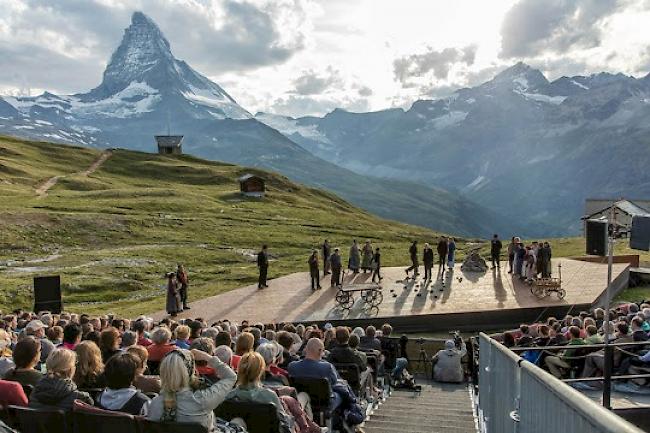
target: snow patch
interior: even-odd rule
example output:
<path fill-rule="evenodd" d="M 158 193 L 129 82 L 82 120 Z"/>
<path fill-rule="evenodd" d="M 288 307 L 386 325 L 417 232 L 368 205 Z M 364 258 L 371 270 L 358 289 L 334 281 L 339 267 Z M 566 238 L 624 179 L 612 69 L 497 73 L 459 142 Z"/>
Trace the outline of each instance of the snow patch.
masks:
<path fill-rule="evenodd" d="M 330 140 L 319 130 L 317 124 L 303 125 L 299 124 L 297 120 L 292 118 L 288 117 L 265 113 L 261 113 L 255 116 L 255 119 L 265 124 L 270 127 L 279 131 L 283 134 L 289 136 L 293 134 L 298 134 L 303 137 L 309 139 L 319 142 L 330 144 Z"/>
<path fill-rule="evenodd" d="M 513 79 L 513 83 L 515 83 L 519 89 L 519 90 L 524 91 L 528 89 L 529 84 L 527 79 L 523 76 L 519 76 Z"/>
<path fill-rule="evenodd" d="M 441 129 L 449 127 L 455 125 L 464 121 L 468 114 L 468 112 L 456 111 L 450 111 L 448 114 L 432 119 L 429 121 L 435 129 Z"/>
<path fill-rule="evenodd" d="M 566 96 L 552 96 L 536 93 L 528 93 L 515 90 L 513 91 L 521 95 L 526 99 L 531 100 L 538 102 L 541 102 L 554 105 L 560 105 L 566 98 Z"/>
<path fill-rule="evenodd" d="M 465 101 L 468 104 L 474 104 L 476 102 L 475 98 L 470 98 Z"/>
<path fill-rule="evenodd" d="M 189 84 L 189 92 L 183 92 L 184 97 L 198 104 L 218 109 L 217 113 L 210 111 L 212 115 L 219 118 L 246 119 L 251 118 L 250 114 L 234 103 L 223 95 L 214 92 L 209 89 L 203 89 Z"/>
<path fill-rule="evenodd" d="M 571 80 L 570 82 L 575 85 L 585 90 L 589 90 L 589 87 L 586 86 L 574 80 Z"/>

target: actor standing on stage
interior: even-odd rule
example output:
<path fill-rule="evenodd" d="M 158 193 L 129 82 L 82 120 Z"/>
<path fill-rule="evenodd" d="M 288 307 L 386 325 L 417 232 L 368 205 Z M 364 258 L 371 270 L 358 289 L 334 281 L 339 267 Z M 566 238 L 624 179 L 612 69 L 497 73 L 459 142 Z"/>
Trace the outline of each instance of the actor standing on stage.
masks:
<path fill-rule="evenodd" d="M 448 243 L 446 237 L 442 236 L 439 241 L 437 246 L 437 250 L 439 258 L 439 265 L 438 272 L 442 271 L 443 276 L 444 275 L 445 267 L 448 251 Z"/>
<path fill-rule="evenodd" d="M 257 264 L 259 271 L 258 289 L 268 288 L 267 281 L 267 276 L 269 260 L 268 259 L 267 245 L 263 245 L 262 250 L 258 253 L 257 258 Z"/>
<path fill-rule="evenodd" d="M 321 289 L 320 283 L 318 251 L 314 249 L 308 260 L 310 274 L 311 286 L 311 290 Z"/>
<path fill-rule="evenodd" d="M 190 308 L 187 302 L 187 293 L 188 289 L 189 281 L 188 275 L 184 268 L 182 264 L 178 264 L 178 267 L 176 273 L 176 278 L 177 282 L 180 286 L 179 292 L 183 310 L 189 310 Z"/>
<path fill-rule="evenodd" d="M 455 254 L 456 248 L 455 239 L 452 237 L 450 237 L 448 242 L 448 246 L 447 261 L 449 271 L 452 271 L 454 269 L 455 261 Z"/>
<path fill-rule="evenodd" d="M 341 257 L 339 252 L 339 248 L 335 248 L 333 253 L 330 257 L 330 261 L 332 273 L 331 280 L 331 285 L 332 287 L 341 285 L 341 278 L 342 262 Z"/>
<path fill-rule="evenodd" d="M 502 243 L 499 238 L 497 234 L 494 234 L 493 238 L 491 242 L 491 253 L 492 269 L 500 268 L 500 254 L 502 247 Z"/>
<path fill-rule="evenodd" d="M 423 264 L 425 269 L 424 280 L 427 281 L 431 281 L 432 269 L 434 262 L 434 256 L 433 251 L 428 243 L 425 244 L 423 251 Z"/>
<path fill-rule="evenodd" d="M 412 265 L 408 268 L 405 271 L 408 279 L 408 275 L 411 270 L 414 270 L 414 278 L 418 276 L 419 274 L 419 266 L 417 254 L 417 241 L 415 240 L 409 248 L 409 252 L 410 258 Z"/>
<path fill-rule="evenodd" d="M 381 282 L 382 278 L 380 274 L 381 260 L 381 256 L 379 247 L 377 247 L 373 256 L 373 267 L 374 267 L 372 275 L 372 282 L 375 282 L 375 277 L 378 277 L 378 282 Z"/>
<path fill-rule="evenodd" d="M 327 239 L 326 238 L 322 246 L 323 259 L 324 269 L 324 276 L 330 274 L 330 260 L 331 248 L 329 243 Z"/>

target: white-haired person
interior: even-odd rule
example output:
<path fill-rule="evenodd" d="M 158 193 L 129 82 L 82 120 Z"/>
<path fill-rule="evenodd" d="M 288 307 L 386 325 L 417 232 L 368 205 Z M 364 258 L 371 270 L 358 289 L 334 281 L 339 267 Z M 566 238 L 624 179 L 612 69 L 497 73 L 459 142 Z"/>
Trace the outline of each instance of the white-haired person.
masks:
<path fill-rule="evenodd" d="M 273 387 L 274 386 L 289 386 L 288 378 L 283 375 L 274 373 L 271 369 L 271 366 L 275 364 L 279 355 L 281 358 L 281 351 L 277 346 L 272 343 L 267 343 L 259 345 L 255 352 L 260 354 L 264 360 L 265 364 L 265 372 L 262 380 L 264 385 Z"/>
<path fill-rule="evenodd" d="M 461 361 L 467 352 L 465 343 L 462 338 L 458 338 L 461 347 L 457 347 L 456 341 L 450 339 L 445 342 L 445 349 L 437 352 L 432 358 L 433 370 L 433 377 L 436 382 L 460 383 L 464 381 L 464 374 Z"/>
<path fill-rule="evenodd" d="M 57 348 L 47 357 L 46 364 L 47 373 L 38 383 L 34 388 L 30 396 L 29 407 L 37 409 L 57 408 L 68 411 L 72 409 L 74 400 L 79 400 L 89 404 L 93 404 L 93 400 L 88 393 L 79 391 L 72 378 L 75 374 L 77 357 L 75 352 L 71 350 L 62 348 Z"/>
<path fill-rule="evenodd" d="M 216 357 L 195 349 L 191 351 L 180 349 L 176 349 L 166 354 L 160 366 L 161 394 L 152 400 L 147 418 L 154 421 L 189 423 L 200 423 L 211 431 L 215 430 L 213 410 L 223 402 L 226 396 L 236 382 L 237 375 L 230 367 L 222 362 Z M 220 380 L 205 389 L 198 389 L 199 381 L 195 366 L 195 361 L 204 361 L 215 371 Z"/>

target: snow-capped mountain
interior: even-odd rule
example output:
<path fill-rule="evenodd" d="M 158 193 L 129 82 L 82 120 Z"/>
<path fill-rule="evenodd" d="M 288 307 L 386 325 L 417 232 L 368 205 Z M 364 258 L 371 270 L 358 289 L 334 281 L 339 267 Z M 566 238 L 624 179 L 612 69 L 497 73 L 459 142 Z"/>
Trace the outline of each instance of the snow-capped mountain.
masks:
<path fill-rule="evenodd" d="M 510 221 L 528 221 L 545 229 L 542 234 L 578 233 L 585 199 L 589 197 L 650 197 L 650 91 L 650 75 L 640 79 L 620 74 L 601 73 L 589 76 L 564 77 L 549 82 L 541 72 L 519 62 L 479 86 L 459 90 L 447 98 L 417 101 L 407 110 L 395 109 L 369 113 L 352 113 L 337 109 L 323 117 L 277 118 L 259 112 L 256 118 L 279 130 L 320 157 L 358 172 L 435 184 L 449 190 L 459 192 L 496 211 L 507 209 Z"/>
<path fill-rule="evenodd" d="M 350 171 L 315 156 L 276 130 L 255 119 L 218 85 L 173 56 L 169 43 L 155 23 L 143 13 L 135 12 L 119 46 L 110 59 L 100 84 L 89 92 L 72 95 L 56 95 L 48 92 L 35 97 L 0 97 L 0 133 L 35 139 L 79 144 L 100 147 L 119 147 L 147 151 L 156 150 L 153 135 L 168 131 L 186 136 L 183 143 L 184 152 L 207 158 L 276 170 L 297 181 L 320 188 L 329 189 L 349 201 L 381 216 L 461 235 L 487 235 L 504 220 L 498 215 L 461 196 L 451 194 L 441 189 L 409 182 L 373 178 Z"/>

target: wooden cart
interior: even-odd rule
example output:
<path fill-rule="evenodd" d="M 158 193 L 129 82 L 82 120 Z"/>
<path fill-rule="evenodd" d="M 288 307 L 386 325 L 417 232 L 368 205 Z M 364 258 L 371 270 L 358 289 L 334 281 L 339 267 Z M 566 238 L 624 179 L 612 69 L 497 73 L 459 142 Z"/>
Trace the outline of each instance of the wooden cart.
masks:
<path fill-rule="evenodd" d="M 562 283 L 561 270 L 561 263 L 558 266 L 558 278 L 536 278 L 528 283 L 531 285 L 531 293 L 541 299 L 549 296 L 553 293 L 555 293 L 558 299 L 563 299 L 566 295 L 566 290 L 560 287 Z"/>
<path fill-rule="evenodd" d="M 360 297 L 363 301 L 363 306 L 364 310 L 369 310 L 374 308 L 378 308 L 383 300 L 382 288 L 379 284 L 371 283 L 359 283 L 339 287 L 335 299 L 337 307 L 344 310 L 350 310 L 356 301 L 354 297 L 355 293 L 359 293 Z"/>

